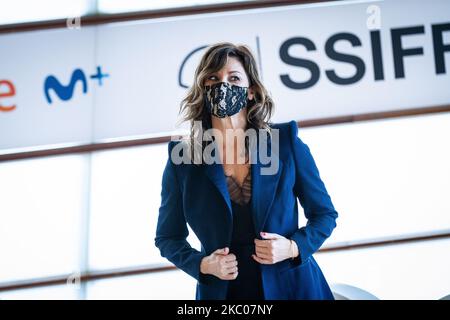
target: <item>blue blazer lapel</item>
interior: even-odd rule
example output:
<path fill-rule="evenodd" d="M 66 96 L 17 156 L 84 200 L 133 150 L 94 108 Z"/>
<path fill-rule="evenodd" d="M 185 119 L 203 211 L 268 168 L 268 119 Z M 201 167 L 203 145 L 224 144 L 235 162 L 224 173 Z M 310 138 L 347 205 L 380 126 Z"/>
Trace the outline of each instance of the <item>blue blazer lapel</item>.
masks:
<path fill-rule="evenodd" d="M 213 183 L 219 191 L 224 199 L 227 205 L 228 212 L 231 219 L 232 219 L 232 211 L 231 200 L 228 191 L 225 175 L 222 164 L 215 162 L 211 164 L 203 164 L 205 172 L 207 176 Z"/>
<path fill-rule="evenodd" d="M 251 197 L 253 215 L 254 219 L 255 233 L 259 238 L 261 238 L 259 233 L 263 228 L 273 201 L 275 197 L 277 188 L 281 175 L 283 164 L 280 158 L 276 154 L 271 154 L 271 148 L 271 139 L 267 139 L 267 148 L 268 152 L 271 156 L 271 161 L 267 164 L 261 164 L 260 148 L 255 146 L 256 148 L 254 154 L 256 157 L 256 162 L 251 164 L 252 168 L 252 199 Z M 261 174 L 261 169 L 265 167 L 270 167 L 273 161 L 278 161 L 278 169 L 276 173 L 269 175 L 265 175 Z M 259 145 L 259 134 L 257 140 L 258 141 L 257 146 Z M 271 230 L 265 230 L 269 232 Z"/>
<path fill-rule="evenodd" d="M 271 140 L 267 138 L 267 151 L 271 156 L 271 162 L 267 164 L 262 164 L 258 146 L 260 139 L 257 134 L 257 142 L 254 146 L 251 153 L 255 160 L 251 163 L 252 189 L 251 205 L 255 229 L 255 234 L 258 236 L 264 225 L 268 215 L 271 206 L 275 197 L 277 188 L 281 175 L 283 164 L 277 155 L 271 153 Z M 206 176 L 211 180 L 222 196 L 227 206 L 227 213 L 232 222 L 233 217 L 231 201 L 222 164 L 215 162 L 211 164 L 203 164 Z M 273 161 L 278 161 L 278 169 L 276 173 L 269 175 L 261 175 L 262 168 L 271 166 Z M 213 149 L 212 156 L 215 157 L 215 149 Z"/>

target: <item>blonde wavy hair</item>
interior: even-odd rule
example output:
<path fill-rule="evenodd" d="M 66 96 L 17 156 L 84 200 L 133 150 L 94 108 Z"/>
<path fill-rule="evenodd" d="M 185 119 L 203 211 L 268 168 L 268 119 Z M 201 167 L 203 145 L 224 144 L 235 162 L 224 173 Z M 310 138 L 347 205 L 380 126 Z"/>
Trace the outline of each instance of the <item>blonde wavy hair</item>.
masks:
<path fill-rule="evenodd" d="M 194 126 L 194 121 L 202 121 L 202 129 L 205 130 L 212 128 L 211 114 L 204 107 L 204 82 L 207 76 L 220 70 L 224 67 L 227 62 L 229 56 L 237 58 L 242 64 L 249 80 L 249 87 L 252 87 L 254 92 L 254 100 L 247 105 L 247 128 L 252 128 L 256 130 L 263 129 L 271 136 L 270 120 L 273 114 L 274 108 L 274 103 L 269 93 L 261 82 L 256 61 L 249 47 L 245 45 L 238 45 L 228 42 L 220 42 L 208 47 L 195 71 L 194 82 L 181 102 L 179 112 L 182 116 L 178 123 L 179 124 L 186 121 L 190 121 L 190 135 L 186 142 L 190 147 L 192 158 L 194 155 L 194 145 L 200 143 L 195 139 L 199 132 L 198 126 Z M 206 144 L 202 141 L 201 148 L 202 153 Z"/>

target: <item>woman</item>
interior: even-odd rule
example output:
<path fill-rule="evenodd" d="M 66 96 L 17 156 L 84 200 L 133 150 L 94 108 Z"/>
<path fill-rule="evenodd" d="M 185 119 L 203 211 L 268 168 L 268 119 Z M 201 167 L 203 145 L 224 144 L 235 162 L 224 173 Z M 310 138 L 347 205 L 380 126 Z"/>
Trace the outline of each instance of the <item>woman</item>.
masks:
<path fill-rule="evenodd" d="M 162 256 L 197 280 L 196 299 L 334 299 L 328 284 L 312 255 L 331 234 L 336 225 L 337 213 L 322 181 L 308 146 L 298 137 L 297 121 L 276 124 L 268 122 L 273 112 L 273 102 L 260 80 L 255 59 L 248 47 L 224 42 L 208 47 L 195 71 L 195 80 L 179 110 L 185 113 L 182 120 L 191 122 L 191 133 L 187 141 L 169 141 L 169 157 L 163 174 L 161 200 L 155 242 Z M 201 251 L 192 248 L 186 239 L 188 235 L 187 222 L 201 242 Z M 306 226 L 298 228 L 298 198 L 308 221 Z M 269 155 L 273 170 L 266 171 L 263 155 Z M 206 141 L 201 139 L 203 130 L 213 132 Z M 247 132 L 258 132 L 252 144 Z M 215 163 L 205 154 L 208 149 L 214 155 Z M 187 157 L 193 161 L 180 163 L 180 157 Z"/>

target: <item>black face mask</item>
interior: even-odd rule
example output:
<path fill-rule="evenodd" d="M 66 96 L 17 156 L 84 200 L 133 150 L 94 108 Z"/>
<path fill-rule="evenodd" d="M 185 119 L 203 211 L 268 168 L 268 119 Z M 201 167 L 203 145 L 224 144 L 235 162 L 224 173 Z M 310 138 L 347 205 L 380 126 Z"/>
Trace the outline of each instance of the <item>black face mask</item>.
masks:
<path fill-rule="evenodd" d="M 223 82 L 219 82 L 209 86 L 205 86 L 205 91 L 204 96 L 205 106 L 210 114 L 217 117 L 222 118 L 236 114 L 248 105 L 248 87 L 242 87 Z"/>

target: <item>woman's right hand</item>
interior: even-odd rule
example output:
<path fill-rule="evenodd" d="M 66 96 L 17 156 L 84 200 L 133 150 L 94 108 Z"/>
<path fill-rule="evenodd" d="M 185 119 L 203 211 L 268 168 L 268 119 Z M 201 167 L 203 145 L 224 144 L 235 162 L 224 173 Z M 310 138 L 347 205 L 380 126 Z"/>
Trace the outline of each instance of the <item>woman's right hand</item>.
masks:
<path fill-rule="evenodd" d="M 201 261 L 200 268 L 200 272 L 204 274 L 211 274 L 223 280 L 233 280 L 237 278 L 238 272 L 236 256 L 231 253 L 229 255 L 229 247 L 218 249 L 211 254 L 205 257 Z"/>

